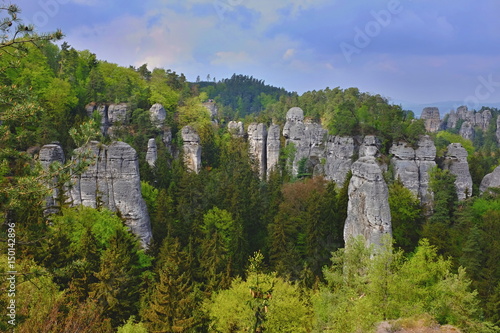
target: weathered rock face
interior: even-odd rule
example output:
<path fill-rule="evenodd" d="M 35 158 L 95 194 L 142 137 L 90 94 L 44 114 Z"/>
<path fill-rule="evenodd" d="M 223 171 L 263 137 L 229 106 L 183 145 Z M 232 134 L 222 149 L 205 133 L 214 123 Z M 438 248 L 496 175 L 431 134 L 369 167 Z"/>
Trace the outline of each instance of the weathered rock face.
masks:
<path fill-rule="evenodd" d="M 433 194 L 429 188 L 430 176 L 430 172 L 436 165 L 435 159 L 436 157 L 436 148 L 434 143 L 432 139 L 428 136 L 424 136 L 420 138 L 418 143 L 418 147 L 415 151 L 416 164 L 419 170 L 419 198 L 422 204 L 430 204 L 433 199 Z"/>
<path fill-rule="evenodd" d="M 321 125 L 314 123 L 304 123 L 303 110 L 297 107 L 294 107 L 289 110 L 287 114 L 287 121 L 283 129 L 283 134 L 286 139 L 286 144 L 293 144 L 295 148 L 295 155 L 292 164 L 292 175 L 296 176 L 299 172 L 299 166 L 305 162 L 303 171 L 310 170 L 310 171 L 314 170 L 315 166 L 319 165 L 325 156 L 325 144 L 327 136 L 327 131 Z"/>
<path fill-rule="evenodd" d="M 206 102 L 202 104 L 208 111 L 209 114 L 212 121 L 217 122 L 218 110 L 218 109 L 217 105 L 213 102 Z"/>
<path fill-rule="evenodd" d="M 371 156 L 378 157 L 381 146 L 381 142 L 380 139 L 374 136 L 365 136 L 362 144 L 360 148 L 359 149 L 359 155 L 360 157 Z"/>
<path fill-rule="evenodd" d="M 496 135 L 499 145 L 500 143 L 500 115 L 497 119 L 497 126 Z"/>
<path fill-rule="evenodd" d="M 244 129 L 243 123 L 240 121 L 238 122 L 234 121 L 230 121 L 228 124 L 228 131 L 233 135 L 231 136 L 236 137 L 243 138 L 245 134 Z"/>
<path fill-rule="evenodd" d="M 154 167 L 157 159 L 157 147 L 156 142 L 154 138 L 152 138 L 148 140 L 148 144 L 146 156 L 145 158 L 147 163 L 151 166 L 149 167 Z"/>
<path fill-rule="evenodd" d="M 157 103 L 153 105 L 152 105 L 149 111 L 150 111 L 150 117 L 152 124 L 156 126 L 157 127 L 162 127 L 165 121 L 166 117 L 166 111 L 163 106 L 162 104 Z"/>
<path fill-rule="evenodd" d="M 45 145 L 40 149 L 39 154 L 39 161 L 44 169 L 48 169 L 52 163 L 57 162 L 64 164 L 65 162 L 65 158 L 63 150 L 61 146 L 57 143 L 53 143 L 51 144 Z M 57 199 L 60 193 L 58 189 L 54 188 L 51 195 L 46 198 L 46 207 L 44 213 L 47 214 L 57 213 L 58 209 L 55 207 L 57 204 Z M 54 179 L 54 185 L 57 181 L 57 179 Z"/>
<path fill-rule="evenodd" d="M 415 155 L 415 150 L 403 142 L 397 144 L 393 144 L 389 152 L 394 156 L 391 161 L 394 171 L 394 175 L 395 179 L 400 179 L 404 186 L 410 190 L 415 196 L 419 197 L 420 178 L 419 169 L 416 162 Z"/>
<path fill-rule="evenodd" d="M 459 134 L 463 137 L 467 139 L 473 139 L 475 134 L 474 126 L 485 131 L 488 129 L 492 120 L 492 114 L 490 110 L 485 110 L 481 112 L 476 112 L 473 110 L 468 110 L 467 106 L 461 106 L 457 108 L 457 112 L 451 111 L 449 115 L 446 123 L 443 123 L 442 127 L 445 129 L 451 129 L 455 128 L 460 121 L 464 121 L 460 130 Z"/>
<path fill-rule="evenodd" d="M 186 126 L 182 128 L 181 133 L 183 141 L 184 162 L 188 170 L 197 173 L 201 170 L 201 149 L 200 138 L 197 132 L 190 126 Z"/>
<path fill-rule="evenodd" d="M 265 124 L 261 123 L 253 123 L 248 126 L 248 133 L 249 151 L 250 155 L 255 162 L 260 176 L 262 178 L 266 175 L 267 163 L 266 157 L 267 153 L 267 129 Z"/>
<path fill-rule="evenodd" d="M 152 237 L 150 221 L 146 205 L 141 193 L 138 159 L 134 149 L 124 142 L 114 142 L 107 146 L 94 141 L 87 147 L 78 149 L 89 149 L 96 159 L 94 164 L 90 165 L 84 173 L 71 179 L 73 184 L 69 191 L 70 200 L 73 205 L 82 205 L 96 208 L 101 205 L 113 211 L 118 211 L 125 220 L 126 224 L 141 241 L 143 247 L 147 247 Z"/>
<path fill-rule="evenodd" d="M 467 160 L 468 154 L 466 150 L 462 146 L 460 143 L 452 143 L 447 147 L 447 151 L 445 155 L 445 168 L 450 170 L 452 174 L 456 175 L 456 179 L 455 183 L 457 194 L 459 200 L 464 200 L 472 195 L 472 179 L 470 174 Z"/>
<path fill-rule="evenodd" d="M 436 107 L 427 107 L 423 109 L 423 110 L 420 118 L 425 120 L 425 125 L 426 131 L 433 133 L 438 131 L 440 127 L 440 121 L 441 123 L 439 109 Z"/>
<path fill-rule="evenodd" d="M 280 139 L 281 130 L 279 125 L 274 124 L 269 127 L 267 139 L 266 155 L 267 163 L 267 175 L 269 176 L 274 169 L 275 169 L 278 164 L 279 160 L 280 148 L 281 144 Z"/>
<path fill-rule="evenodd" d="M 486 191 L 489 187 L 498 188 L 500 187 L 500 166 L 499 166 L 495 168 L 495 170 L 491 173 L 486 175 L 483 179 L 480 185 L 480 192 L 482 193 Z"/>
<path fill-rule="evenodd" d="M 459 132 L 459 135 L 466 139 L 471 140 L 473 140 L 475 136 L 475 131 L 473 126 L 469 121 L 465 121 L 464 123 L 463 121 L 461 128 Z"/>
<path fill-rule="evenodd" d="M 352 177 L 349 184 L 348 195 L 349 195 L 348 210 L 348 215 L 345 223 L 344 232 L 344 239 L 346 243 L 349 238 L 363 235 L 368 244 L 381 244 L 381 239 L 384 234 L 392 234 L 391 217 L 388 199 L 388 188 L 383 177 L 383 172 L 376 160 L 375 155 L 372 150 L 369 155 L 362 157 L 352 165 Z"/>
<path fill-rule="evenodd" d="M 328 136 L 328 140 L 326 144 L 326 157 L 325 164 L 323 168 L 325 179 L 334 181 L 338 186 L 342 186 L 346 179 L 347 174 L 350 170 L 353 163 L 353 158 L 359 148 L 355 143 L 354 138 L 350 137 Z"/>
<path fill-rule="evenodd" d="M 127 104 L 125 103 L 121 103 L 119 104 L 113 104 L 109 105 L 107 112 L 108 113 L 108 117 L 109 125 L 111 126 L 119 122 L 122 123 L 127 123 L 129 119 L 129 109 Z"/>
<path fill-rule="evenodd" d="M 435 160 L 436 154 L 436 149 L 432 139 L 428 136 L 423 136 L 418 143 L 418 147 L 416 150 L 404 143 L 393 144 L 389 152 L 393 155 L 391 162 L 393 166 L 395 179 L 399 178 L 405 187 L 418 197 L 422 204 L 427 204 L 431 202 L 433 196 L 429 189 L 429 184 L 430 178 L 429 171 L 436 166 Z"/>

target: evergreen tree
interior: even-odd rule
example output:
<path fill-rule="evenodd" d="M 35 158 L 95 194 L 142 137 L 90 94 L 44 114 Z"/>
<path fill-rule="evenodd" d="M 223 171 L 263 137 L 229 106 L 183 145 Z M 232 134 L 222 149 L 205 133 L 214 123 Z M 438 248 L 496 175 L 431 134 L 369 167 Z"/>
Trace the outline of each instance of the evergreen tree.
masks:
<path fill-rule="evenodd" d="M 164 332 L 186 332 L 193 328 L 196 323 L 193 313 L 197 305 L 191 277 L 186 253 L 181 250 L 179 242 L 171 237 L 167 237 L 164 241 L 158 256 L 158 261 L 155 269 L 158 279 L 154 286 L 150 299 L 146 307 L 143 311 L 142 317 L 148 329 L 155 332 L 159 331 Z"/>

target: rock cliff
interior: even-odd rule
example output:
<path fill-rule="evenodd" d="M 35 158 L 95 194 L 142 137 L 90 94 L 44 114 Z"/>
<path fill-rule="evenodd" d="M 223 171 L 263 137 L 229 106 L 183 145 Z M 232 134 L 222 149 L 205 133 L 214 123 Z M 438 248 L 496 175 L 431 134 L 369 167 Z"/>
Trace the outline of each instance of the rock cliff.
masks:
<path fill-rule="evenodd" d="M 418 143 L 418 147 L 415 151 L 416 164 L 419 170 L 419 198 L 422 204 L 430 204 L 433 199 L 433 194 L 429 188 L 430 176 L 430 172 L 436 165 L 435 158 L 436 160 L 436 148 L 434 143 L 432 139 L 428 136 L 424 136 L 420 138 Z"/>
<path fill-rule="evenodd" d="M 183 142 L 183 154 L 184 162 L 188 170 L 197 173 L 201 170 L 201 149 L 200 138 L 198 134 L 195 129 L 190 126 L 186 126 L 181 129 L 181 134 Z"/>
<path fill-rule="evenodd" d="M 265 124 L 261 123 L 251 123 L 248 127 L 248 131 L 249 153 L 256 167 L 262 180 L 266 174 L 267 164 L 267 128 Z"/>
<path fill-rule="evenodd" d="M 140 240 L 143 247 L 148 247 L 152 237 L 150 221 L 145 201 L 142 197 L 137 154 L 134 149 L 124 142 L 114 142 L 107 146 L 95 141 L 90 143 L 88 147 L 78 149 L 89 149 L 95 158 L 95 162 L 81 175 L 72 177 L 73 186 L 69 190 L 69 194 L 72 205 L 82 205 L 96 208 L 100 206 L 104 206 L 113 211 L 118 211 L 128 227 Z"/>
<path fill-rule="evenodd" d="M 388 188 L 383 177 L 383 171 L 377 162 L 375 155 L 378 153 L 371 149 L 368 149 L 363 157 L 360 157 L 352 166 L 352 177 L 349 184 L 348 194 L 349 198 L 348 205 L 348 215 L 345 223 L 344 232 L 344 240 L 346 241 L 351 237 L 356 237 L 362 234 L 369 244 L 381 244 L 381 239 L 384 234 L 392 234 L 391 217 L 388 199 Z M 373 141 L 370 137 L 366 142 L 366 146 L 370 146 Z"/>
<path fill-rule="evenodd" d="M 333 180 L 338 186 L 342 186 L 346 179 L 347 174 L 350 170 L 353 163 L 353 157 L 358 154 L 359 146 L 355 143 L 355 139 L 352 137 L 348 137 L 332 136 L 330 135 L 326 144 L 325 161 L 322 172 L 327 180 Z"/>
<path fill-rule="evenodd" d="M 480 185 L 480 192 L 482 193 L 486 191 L 487 191 L 487 189 L 491 187 L 496 188 L 500 188 L 500 166 L 499 166 L 495 168 L 495 170 L 491 173 L 486 175 L 483 179 Z"/>
<path fill-rule="evenodd" d="M 231 136 L 236 137 L 243 138 L 245 134 L 244 129 L 243 123 L 240 121 L 238 122 L 234 121 L 230 121 L 228 124 L 228 131 L 233 135 Z"/>
<path fill-rule="evenodd" d="M 456 112 L 452 110 L 447 116 L 446 122 L 443 122 L 441 126 L 444 129 L 452 129 L 456 128 L 459 123 L 459 120 L 463 122 L 461 126 L 459 134 L 463 137 L 467 139 L 473 139 L 475 134 L 475 129 L 473 128 L 478 128 L 484 131 L 488 129 L 492 120 L 492 114 L 490 110 L 486 110 L 479 112 L 472 110 L 468 110 L 467 106 L 459 106 Z"/>
<path fill-rule="evenodd" d="M 157 147 L 156 142 L 154 138 L 152 138 L 148 140 L 148 144 L 146 156 L 145 158 L 147 163 L 151 166 L 149 167 L 154 167 L 155 164 L 157 159 Z"/>
<path fill-rule="evenodd" d="M 150 119 L 153 125 L 159 128 L 161 128 L 164 124 L 166 117 L 166 111 L 163 106 L 162 104 L 157 103 L 153 105 L 152 105 L 149 111 L 150 113 Z"/>
<path fill-rule="evenodd" d="M 445 163 L 444 165 L 445 169 L 449 169 L 451 173 L 455 175 L 456 179 L 455 183 L 457 194 L 459 200 L 464 200 L 472 195 L 472 179 L 470 174 L 467 160 L 468 154 L 466 150 L 462 146 L 460 143 L 452 143 L 447 147 L 447 151 L 445 155 Z"/>
<path fill-rule="evenodd" d="M 440 127 L 440 122 L 441 122 L 439 109 L 436 107 L 427 107 L 423 109 L 423 110 L 420 118 L 424 120 L 426 131 L 433 133 L 438 131 Z"/>
<path fill-rule="evenodd" d="M 466 139 L 471 140 L 473 140 L 475 136 L 475 131 L 473 125 L 468 121 L 464 121 L 466 122 L 463 122 L 459 132 L 459 135 Z"/>
<path fill-rule="evenodd" d="M 65 158 L 63 150 L 59 143 L 51 143 L 53 144 L 44 145 L 40 150 L 38 159 L 41 164 L 43 168 L 47 170 L 52 163 L 57 162 L 61 164 L 65 164 Z M 46 198 L 46 208 L 43 212 L 46 214 L 58 213 L 57 203 L 57 199 L 60 195 L 59 190 L 55 187 L 54 187 L 51 195 Z M 58 179 L 54 179 L 53 184 L 50 185 L 55 185 Z"/>
<path fill-rule="evenodd" d="M 267 139 L 266 153 L 267 165 L 267 175 L 269 176 L 274 169 L 275 169 L 279 162 L 279 158 L 281 143 L 280 138 L 281 130 L 279 125 L 274 124 L 269 127 Z"/>

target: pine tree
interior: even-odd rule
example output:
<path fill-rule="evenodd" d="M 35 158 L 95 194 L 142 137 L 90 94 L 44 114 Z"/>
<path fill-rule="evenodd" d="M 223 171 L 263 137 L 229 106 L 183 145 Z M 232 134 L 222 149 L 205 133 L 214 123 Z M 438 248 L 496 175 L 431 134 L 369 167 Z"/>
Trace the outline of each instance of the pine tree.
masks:
<path fill-rule="evenodd" d="M 149 303 L 143 311 L 143 318 L 147 326 L 151 331 L 160 332 L 186 332 L 195 325 L 195 319 L 193 316 L 193 312 L 196 306 L 196 301 L 189 269 L 187 254 L 180 249 L 180 245 L 177 239 L 166 237 L 159 254 L 156 270 L 158 280 L 153 288 Z"/>
<path fill-rule="evenodd" d="M 132 236 L 122 229 L 118 229 L 115 236 L 110 239 L 110 245 L 103 253 L 101 259 L 100 270 L 94 275 L 99 281 L 91 286 L 90 297 L 98 300 L 99 305 L 103 308 L 104 315 L 111 318 L 112 322 L 115 327 L 120 323 L 124 322 L 132 315 L 138 314 L 137 313 L 141 288 L 141 272 L 138 251 L 138 244 Z"/>

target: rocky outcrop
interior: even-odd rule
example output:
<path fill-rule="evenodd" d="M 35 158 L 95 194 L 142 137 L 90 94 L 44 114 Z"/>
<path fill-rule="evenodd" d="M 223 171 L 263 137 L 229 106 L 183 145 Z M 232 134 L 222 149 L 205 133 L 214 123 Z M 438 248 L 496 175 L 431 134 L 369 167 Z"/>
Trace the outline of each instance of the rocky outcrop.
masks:
<path fill-rule="evenodd" d="M 152 105 L 149 111 L 150 113 L 150 119 L 152 124 L 157 127 L 161 128 L 164 124 L 166 117 L 166 111 L 162 104 L 157 103 L 153 105 Z"/>
<path fill-rule="evenodd" d="M 415 156 L 415 150 L 403 142 L 399 142 L 401 143 L 393 144 L 389 152 L 393 155 L 391 162 L 394 172 L 395 179 L 399 179 L 405 187 L 411 191 L 415 196 L 419 197 L 420 179 L 420 175 Z"/>
<path fill-rule="evenodd" d="M 308 172 L 314 170 L 315 166 L 320 164 L 325 155 L 325 144 L 327 136 L 327 131 L 321 125 L 314 123 L 304 123 L 303 110 L 297 107 L 294 107 L 289 110 L 286 117 L 287 121 L 283 129 L 283 135 L 286 139 L 286 145 L 293 144 L 295 149 L 295 154 L 292 163 L 292 175 L 297 176 L 299 172 L 299 167 L 303 167 L 304 170 L 300 170 L 302 172 Z"/>
<path fill-rule="evenodd" d="M 473 140 L 475 136 L 475 131 L 473 125 L 469 121 L 465 121 L 464 123 L 463 121 L 461 128 L 459 132 L 459 135 L 466 139 L 471 140 Z"/>
<path fill-rule="evenodd" d="M 382 145 L 380 139 L 377 137 L 373 136 L 369 135 L 371 136 L 365 136 L 363 142 L 360 147 L 359 150 L 359 156 L 362 157 L 369 156 L 378 157 Z"/>
<path fill-rule="evenodd" d="M 172 143 L 172 132 L 170 128 L 166 128 L 163 132 L 162 138 L 162 142 L 163 142 L 166 148 L 168 153 L 171 155 L 173 154 Z"/>
<path fill-rule="evenodd" d="M 497 121 L 497 126 L 496 135 L 499 145 L 500 143 L 500 116 L 498 116 Z"/>
<path fill-rule="evenodd" d="M 149 139 L 148 144 L 146 156 L 145 158 L 147 163 L 151 166 L 149 167 L 154 167 L 157 159 L 157 147 L 156 142 L 154 138 L 150 138 L 152 139 Z"/>
<path fill-rule="evenodd" d="M 447 116 L 447 121 L 441 125 L 443 129 L 455 129 L 461 120 L 463 123 L 460 129 L 460 135 L 467 139 L 473 139 L 475 134 L 475 127 L 480 129 L 484 131 L 488 130 L 489 127 L 492 120 L 492 114 L 490 110 L 485 110 L 481 112 L 477 112 L 473 110 L 468 110 L 467 106 L 459 106 L 456 112 L 452 110 Z"/>
<path fill-rule="evenodd" d="M 266 154 L 267 164 L 267 175 L 269 176 L 273 170 L 277 167 L 279 160 L 281 142 L 280 140 L 281 130 L 279 125 L 274 124 L 269 127 L 267 138 Z"/>
<path fill-rule="evenodd" d="M 181 134 L 183 142 L 183 157 L 186 168 L 191 171 L 197 173 L 201 170 L 201 149 L 200 138 L 197 132 L 190 126 L 186 126 L 181 129 Z"/>
<path fill-rule="evenodd" d="M 218 109 L 217 105 L 213 102 L 204 102 L 206 103 L 202 103 L 202 104 L 207 110 L 211 119 L 213 122 L 217 122 L 218 110 Z"/>
<path fill-rule="evenodd" d="M 248 127 L 248 133 L 249 151 L 250 155 L 256 166 L 260 176 L 262 179 L 266 175 L 267 163 L 267 128 L 265 124 L 261 123 L 251 123 Z"/>
<path fill-rule="evenodd" d="M 419 170 L 419 194 L 418 196 L 422 204 L 426 205 L 431 203 L 433 199 L 433 193 L 429 190 L 430 176 L 430 172 L 436 165 L 435 158 L 436 160 L 436 148 L 434 143 L 430 136 L 422 136 L 418 142 L 418 147 L 415 151 L 415 157 L 417 166 Z"/>
<path fill-rule="evenodd" d="M 59 143 L 51 143 L 53 144 L 44 145 L 40 150 L 38 159 L 44 169 L 47 171 L 52 163 L 57 162 L 61 164 L 61 165 L 65 163 L 65 158 L 63 150 Z M 50 185 L 54 187 L 52 190 L 52 194 L 46 198 L 46 209 L 43 211 L 46 215 L 58 212 L 57 204 L 57 200 L 60 196 L 59 189 L 54 185 L 57 183 L 57 179 L 53 179 L 53 183 Z"/>
<path fill-rule="evenodd" d="M 390 209 L 388 199 L 388 188 L 383 177 L 383 171 L 377 162 L 375 155 L 378 153 L 371 150 L 367 150 L 365 156 L 359 158 L 352 166 L 352 177 L 349 184 L 348 194 L 349 198 L 348 205 L 348 215 L 345 223 L 344 232 L 344 239 L 346 243 L 349 238 L 363 235 L 368 244 L 381 244 L 383 235 L 388 234 L 392 234 Z"/>
<path fill-rule="evenodd" d="M 122 123 L 123 124 L 128 123 L 129 119 L 129 108 L 127 104 L 125 103 L 122 103 L 118 104 L 113 104 L 109 105 L 107 112 L 109 125 L 112 126 L 118 123 Z"/>
<path fill-rule="evenodd" d="M 425 107 L 422 112 L 420 119 L 423 119 L 425 124 L 426 131 L 433 133 L 438 131 L 440 127 L 440 121 L 441 123 L 439 109 L 436 107 Z"/>
<path fill-rule="evenodd" d="M 400 179 L 404 186 L 410 190 L 420 200 L 422 204 L 429 204 L 432 200 L 432 194 L 429 190 L 430 170 L 436 166 L 435 160 L 436 154 L 436 149 L 432 139 L 428 136 L 423 136 L 420 139 L 416 150 L 407 144 L 402 142 L 395 144 L 391 147 L 390 152 L 393 156 L 391 163 L 393 167 L 395 179 Z"/>
<path fill-rule="evenodd" d="M 346 179 L 347 174 L 350 170 L 353 163 L 353 157 L 358 153 L 359 145 L 356 145 L 354 137 L 348 137 L 332 136 L 330 135 L 326 144 L 326 154 L 325 161 L 322 172 L 327 180 L 334 181 L 338 186 L 342 186 Z"/>
<path fill-rule="evenodd" d="M 114 142 L 107 146 L 95 141 L 90 143 L 88 147 L 79 148 L 78 150 L 89 149 L 96 161 L 89 166 L 83 174 L 72 176 L 72 186 L 69 190 L 69 194 L 72 205 L 82 205 L 95 208 L 103 206 L 113 211 L 118 211 L 128 227 L 140 240 L 143 247 L 147 247 L 152 237 L 150 221 L 146 205 L 141 193 L 138 158 L 135 150 L 124 142 Z"/>
<path fill-rule="evenodd" d="M 486 175 L 483 179 L 480 185 L 479 189 L 481 193 L 485 192 L 489 188 L 500 188 L 500 166 L 499 166 L 495 168 L 495 170 L 491 173 Z"/>
<path fill-rule="evenodd" d="M 230 121 L 228 124 L 228 130 L 231 134 L 234 137 L 243 138 L 245 134 L 244 129 L 243 123 L 240 121 L 238 122 L 234 121 Z"/>
<path fill-rule="evenodd" d="M 447 151 L 445 155 L 445 162 L 444 167 L 457 177 L 455 183 L 456 188 L 457 196 L 459 200 L 464 200 L 472 195 L 472 179 L 470 174 L 467 160 L 468 154 L 466 150 L 462 146 L 460 143 L 452 143 L 447 147 Z"/>

